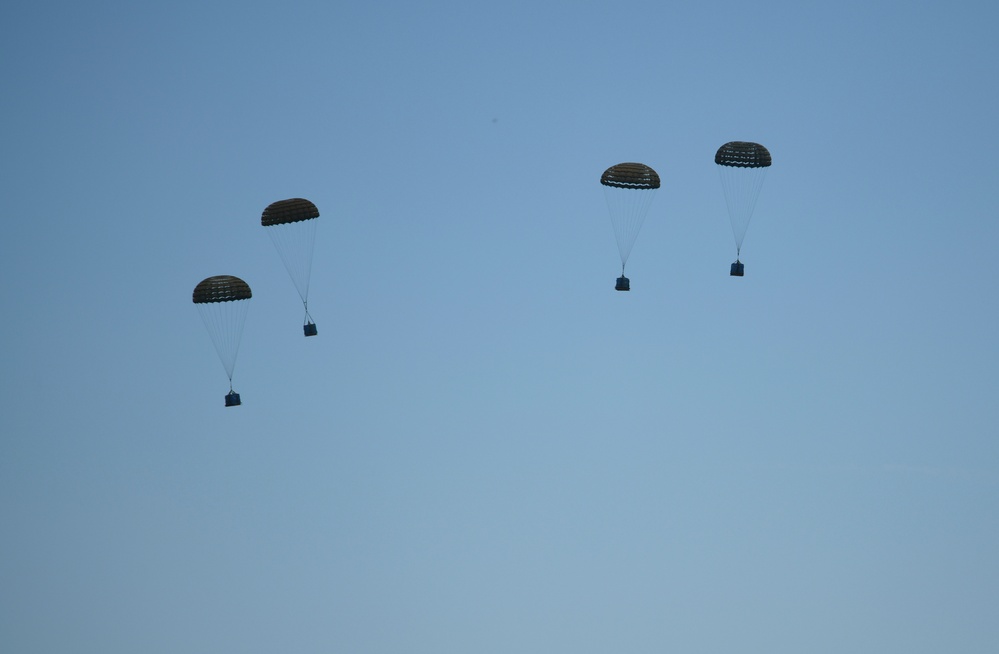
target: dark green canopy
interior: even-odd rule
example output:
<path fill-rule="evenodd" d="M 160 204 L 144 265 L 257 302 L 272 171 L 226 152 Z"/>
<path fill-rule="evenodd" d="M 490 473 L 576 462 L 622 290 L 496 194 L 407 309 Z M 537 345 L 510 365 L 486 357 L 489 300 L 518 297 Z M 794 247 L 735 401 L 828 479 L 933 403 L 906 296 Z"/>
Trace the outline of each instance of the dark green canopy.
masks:
<path fill-rule="evenodd" d="M 238 277 L 227 275 L 220 275 L 207 278 L 198 284 L 193 291 L 193 303 L 198 304 L 235 301 L 248 299 L 252 297 L 251 289 L 247 283 Z"/>
<path fill-rule="evenodd" d="M 612 187 L 630 189 L 660 189 L 660 179 L 658 173 L 647 165 L 639 163 L 621 163 L 607 169 L 601 177 L 601 184 Z"/>
<path fill-rule="evenodd" d="M 763 145 L 751 142 L 733 141 L 725 144 L 718 149 L 715 156 L 715 163 L 724 166 L 746 168 L 758 168 L 771 166 L 772 161 L 770 152 Z"/>
<path fill-rule="evenodd" d="M 307 199 L 293 198 L 271 203 L 264 211 L 261 218 L 261 224 L 266 227 L 276 225 L 292 223 L 316 218 L 320 215 L 316 205 Z"/>

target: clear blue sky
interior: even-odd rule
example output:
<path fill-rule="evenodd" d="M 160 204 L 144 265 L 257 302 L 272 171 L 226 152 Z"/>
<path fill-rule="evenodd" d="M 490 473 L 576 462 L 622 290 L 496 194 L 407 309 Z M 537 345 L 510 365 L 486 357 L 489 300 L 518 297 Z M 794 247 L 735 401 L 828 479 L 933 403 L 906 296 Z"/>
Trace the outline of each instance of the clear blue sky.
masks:
<path fill-rule="evenodd" d="M 996 287 L 999 11 L 995 2 L 847 2 L 836 3 L 358 2 L 9 3 L 0 9 L 3 140 L 0 179 L 7 225 L 0 243 L 0 372 L 0 649 L 6 652 L 127 654 L 325 652 L 382 654 L 813 653 L 986 654 L 999 649 L 999 446 L 996 439 Z M 300 301 L 258 219 L 268 203 L 306 196 L 321 209 L 309 303 L 320 335 L 302 338 Z M 217 273 L 241 276 L 255 291 L 233 379 L 244 405 L 224 408 L 228 381 L 190 298 L 195 283 Z M 735 250 L 712 154 L 731 139 L 763 142 L 774 157 L 742 250 L 746 277 L 728 277 Z M 598 177 L 606 167 L 628 160 L 656 168 L 663 183 L 629 259 L 630 294 L 612 290 L 621 265 Z"/>

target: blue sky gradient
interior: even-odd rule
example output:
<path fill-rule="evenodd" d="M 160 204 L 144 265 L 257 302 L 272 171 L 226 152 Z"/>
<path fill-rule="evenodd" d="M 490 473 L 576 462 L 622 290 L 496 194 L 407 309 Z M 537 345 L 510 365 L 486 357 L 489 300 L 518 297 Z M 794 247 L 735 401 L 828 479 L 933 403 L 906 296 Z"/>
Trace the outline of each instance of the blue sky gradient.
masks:
<path fill-rule="evenodd" d="M 999 454 L 994 417 L 997 363 L 995 290 L 998 10 L 992 2 L 847 2 L 837 3 L 331 3 L 323 2 L 23 3 L 0 7 L 4 155 L 0 169 L 8 225 L 0 246 L 4 319 L 0 349 L 0 646 L 10 652 L 363 652 L 420 654 L 541 652 L 992 653 L 999 643 Z M 190 298 L 197 282 L 217 273 L 243 277 L 254 291 L 233 380 L 244 405 L 224 408 L 228 381 Z M 300 300 L 258 218 L 268 203 L 306 197 L 320 209 L 309 301 L 319 337 L 302 338 Z M 735 247 L 712 155 L 731 139 L 763 142 L 774 156 L 742 249 L 746 277 L 728 277 Z M 631 293 L 612 290 L 621 265 L 598 177 L 624 160 L 650 164 L 663 182 L 628 261 Z"/>

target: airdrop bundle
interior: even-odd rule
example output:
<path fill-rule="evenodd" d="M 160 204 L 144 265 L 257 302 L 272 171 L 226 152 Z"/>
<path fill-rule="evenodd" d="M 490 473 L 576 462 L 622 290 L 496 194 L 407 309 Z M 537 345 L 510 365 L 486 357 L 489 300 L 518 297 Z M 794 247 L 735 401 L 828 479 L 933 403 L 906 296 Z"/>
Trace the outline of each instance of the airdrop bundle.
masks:
<path fill-rule="evenodd" d="M 319 211 L 311 201 L 299 197 L 271 203 L 262 213 L 261 224 L 272 241 L 302 301 L 305 313 L 303 328 L 305 337 L 316 336 L 318 332 L 308 308 L 308 298 L 317 222 Z M 225 407 L 240 406 L 240 395 L 233 390 L 232 378 L 248 306 L 252 293 L 248 284 L 238 277 L 230 275 L 217 275 L 203 280 L 193 290 L 193 299 L 229 379 L 230 389 L 225 398 Z"/>
<path fill-rule="evenodd" d="M 660 177 L 654 169 L 642 163 L 620 163 L 605 170 L 600 179 L 604 192 L 621 260 L 621 275 L 616 279 L 615 291 L 630 291 L 630 279 L 625 276 L 625 267 L 655 194 L 661 185 Z M 770 153 L 765 146 L 753 142 L 733 141 L 724 144 L 716 151 L 715 158 L 725 197 L 737 252 L 737 260 L 730 265 L 730 276 L 744 277 L 744 265 L 740 260 L 742 246 L 766 172 L 772 162 Z"/>
<path fill-rule="evenodd" d="M 317 336 L 318 330 L 309 310 L 308 299 L 317 222 L 319 212 L 315 204 L 303 198 L 292 198 L 271 203 L 262 213 L 261 224 L 272 241 L 291 279 L 303 305 L 304 313 L 303 332 L 306 337 Z M 615 291 L 631 291 L 631 284 L 624 272 L 632 250 L 656 193 L 661 186 L 660 176 L 654 169 L 644 163 L 626 162 L 608 167 L 600 177 L 621 261 L 621 272 L 615 282 Z M 772 162 L 771 154 L 762 144 L 745 141 L 730 141 L 718 148 L 714 157 L 724 193 L 736 248 L 736 260 L 730 266 L 730 276 L 743 277 L 745 268 L 741 258 L 742 246 L 766 173 Z M 194 288 L 193 299 L 230 381 L 229 393 L 225 397 L 225 406 L 240 406 L 240 395 L 233 390 L 232 379 L 249 301 L 252 297 L 251 289 L 245 281 L 233 275 L 216 275 L 203 280 Z"/>

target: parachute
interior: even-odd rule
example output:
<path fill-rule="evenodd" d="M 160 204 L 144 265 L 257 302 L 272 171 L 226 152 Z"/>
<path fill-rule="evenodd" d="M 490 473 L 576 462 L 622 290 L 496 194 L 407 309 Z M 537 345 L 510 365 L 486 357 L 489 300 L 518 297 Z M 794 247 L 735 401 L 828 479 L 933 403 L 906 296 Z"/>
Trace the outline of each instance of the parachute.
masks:
<path fill-rule="evenodd" d="M 300 198 L 293 198 L 272 203 L 264 211 L 261 218 L 261 223 L 277 250 L 299 294 L 305 309 L 305 321 L 303 328 L 306 337 L 317 335 L 317 329 L 308 310 L 308 297 L 317 221 L 320 214 L 316 206 L 308 200 Z"/>
<path fill-rule="evenodd" d="M 660 176 L 649 166 L 639 163 L 621 163 L 607 169 L 602 175 L 600 181 L 604 188 L 606 200 L 622 263 L 622 274 L 617 280 L 615 288 L 620 291 L 630 291 L 630 280 L 624 276 L 625 266 L 635 241 L 641 228 L 656 191 L 660 186 Z"/>
<path fill-rule="evenodd" d="M 233 371 L 239 347 L 248 306 L 248 300 L 253 296 L 248 284 L 240 278 L 229 275 L 220 275 L 207 278 L 198 284 L 193 291 L 193 301 L 197 308 L 228 376 L 230 383 L 230 391 L 225 398 L 226 407 L 241 405 L 239 394 L 234 392 L 232 386 Z"/>
<path fill-rule="evenodd" d="M 771 166 L 772 160 L 770 152 L 763 146 L 757 143 L 736 141 L 723 144 L 717 151 L 715 157 L 725 197 L 737 250 L 737 260 L 731 265 L 730 276 L 743 276 L 744 264 L 740 261 L 741 249 L 767 169 Z"/>

